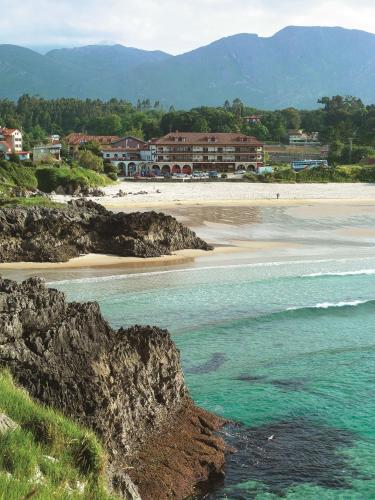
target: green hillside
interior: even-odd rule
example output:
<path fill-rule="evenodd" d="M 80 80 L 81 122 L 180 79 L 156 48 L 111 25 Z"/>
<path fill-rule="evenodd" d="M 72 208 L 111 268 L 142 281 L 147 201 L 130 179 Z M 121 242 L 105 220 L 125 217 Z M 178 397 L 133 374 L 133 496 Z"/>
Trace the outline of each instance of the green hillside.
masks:
<path fill-rule="evenodd" d="M 239 34 L 216 41 L 207 46 L 174 57 L 159 51 L 147 51 L 115 45 L 111 46 L 92 46 L 70 49 L 59 49 L 51 51 L 44 56 L 30 50 L 8 45 L 0 45 L 0 97 L 15 98 L 25 93 L 38 94 L 44 97 L 119 98 L 135 102 L 139 99 L 159 100 L 166 106 L 173 105 L 179 108 L 188 108 L 201 105 L 221 105 L 227 99 L 231 100 L 238 97 L 251 106 L 264 109 L 284 108 L 290 106 L 301 108 L 314 108 L 318 97 L 324 95 L 358 95 L 366 102 L 375 102 L 375 35 L 363 31 L 322 27 L 288 27 L 268 38 L 260 37 L 253 34 Z"/>

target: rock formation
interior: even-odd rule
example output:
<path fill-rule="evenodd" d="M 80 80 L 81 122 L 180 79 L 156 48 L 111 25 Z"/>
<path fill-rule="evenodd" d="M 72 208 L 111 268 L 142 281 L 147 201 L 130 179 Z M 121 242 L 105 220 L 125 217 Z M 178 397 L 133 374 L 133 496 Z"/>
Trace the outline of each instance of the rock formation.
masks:
<path fill-rule="evenodd" d="M 185 385 L 178 352 L 167 331 L 152 327 L 135 327 L 114 331 L 103 318 L 97 303 L 67 303 L 63 293 L 46 287 L 40 278 L 31 278 L 21 284 L 0 278 L 0 365 L 10 370 L 17 382 L 27 389 L 31 395 L 41 402 L 61 410 L 64 414 L 96 431 L 108 451 L 112 483 L 123 491 L 123 498 L 135 498 L 129 490 L 126 474 L 135 483 L 143 500 L 183 499 L 193 494 L 196 489 L 222 477 L 225 447 L 223 441 L 213 433 L 223 424 L 222 420 L 194 406 Z"/>
<path fill-rule="evenodd" d="M 89 201 L 80 200 L 70 202 L 66 208 L 48 208 L 44 207 L 22 208 L 4 208 L 0 210 L 0 262 L 65 262 L 71 258 L 88 253 L 96 253 L 140 257 L 156 257 L 170 254 L 174 251 L 184 249 L 196 249 L 211 250 L 210 246 L 198 237 L 191 230 L 179 223 L 172 217 L 160 213 L 150 212 L 125 214 L 108 212 L 103 206 Z"/>

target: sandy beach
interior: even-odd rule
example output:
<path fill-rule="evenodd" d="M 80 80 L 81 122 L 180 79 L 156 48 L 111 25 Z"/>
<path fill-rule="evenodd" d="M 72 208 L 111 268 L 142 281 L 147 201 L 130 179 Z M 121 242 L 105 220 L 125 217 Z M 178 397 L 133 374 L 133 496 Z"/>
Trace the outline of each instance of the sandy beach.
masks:
<path fill-rule="evenodd" d="M 115 211 L 129 211 L 156 209 L 172 215 L 198 233 L 197 234 L 215 247 L 214 251 L 188 250 L 177 251 L 170 255 L 149 259 L 91 254 L 79 257 L 63 263 L 38 263 L 24 262 L 0 264 L 0 270 L 10 270 L 40 271 L 118 268 L 135 270 L 150 267 L 175 266 L 189 264 L 206 257 L 227 258 L 232 254 L 248 254 L 250 258 L 263 259 L 273 255 L 289 255 L 291 251 L 297 255 L 308 245 L 312 248 L 310 239 L 306 240 L 303 223 L 299 230 L 288 235 L 288 224 L 281 230 L 277 223 L 272 230 L 265 219 L 265 210 L 284 211 L 283 220 L 290 216 L 296 221 L 317 221 L 327 218 L 339 221 L 346 218 L 371 216 L 375 215 L 375 185 L 365 184 L 258 184 L 236 183 L 175 183 L 121 182 L 105 188 L 105 196 L 92 199 Z M 353 228 L 349 226 L 324 233 L 320 231 L 320 238 L 336 237 L 340 239 L 366 240 L 368 242 L 375 234 L 371 227 Z M 57 196 L 53 199 L 62 202 L 70 201 L 70 196 Z M 114 197 L 120 189 L 128 194 L 123 198 Z M 275 199 L 275 193 L 280 193 L 280 199 Z M 141 190 L 148 194 L 136 194 Z"/>
<path fill-rule="evenodd" d="M 219 182 L 200 182 L 160 183 L 144 181 L 138 182 L 120 182 L 102 189 L 106 196 L 92 199 L 111 209 L 134 208 L 154 208 L 171 207 L 181 205 L 232 205 L 279 206 L 308 204 L 312 203 L 337 204 L 344 204 L 348 202 L 375 204 L 375 185 L 358 183 L 298 184 L 266 184 Z M 71 199 L 71 197 L 62 195 L 54 195 L 54 201 L 65 202 Z M 126 195 L 120 198 L 114 197 L 121 189 Z M 146 192 L 147 194 L 135 194 L 140 192 Z M 276 199 L 277 192 L 281 198 Z"/>

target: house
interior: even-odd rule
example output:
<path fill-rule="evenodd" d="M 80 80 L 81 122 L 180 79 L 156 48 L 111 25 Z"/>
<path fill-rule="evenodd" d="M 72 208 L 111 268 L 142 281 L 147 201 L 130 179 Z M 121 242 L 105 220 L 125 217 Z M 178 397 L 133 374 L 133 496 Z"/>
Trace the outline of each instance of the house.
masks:
<path fill-rule="evenodd" d="M 156 171 L 163 173 L 182 173 L 191 174 L 195 169 L 204 171 L 215 170 L 222 172 L 228 172 L 238 170 L 256 170 L 263 166 L 264 156 L 264 144 L 253 137 L 237 133 L 202 133 L 176 132 L 151 141 L 151 146 L 155 146 L 156 161 L 152 167 Z"/>
<path fill-rule="evenodd" d="M 302 130 L 290 130 L 288 131 L 289 143 L 291 145 L 318 145 L 319 143 L 319 133 L 317 132 L 313 132 L 309 133 L 305 132 Z"/>
<path fill-rule="evenodd" d="M 10 160 L 12 159 L 12 156 L 14 156 L 18 157 L 19 160 L 22 161 L 30 160 L 30 155 L 32 154 L 28 151 L 18 151 L 16 152 L 10 153 L 5 153 L 4 155 L 4 159 L 9 161 Z"/>
<path fill-rule="evenodd" d="M 243 117 L 244 122 L 248 124 L 249 125 L 253 125 L 262 123 L 261 122 L 261 117 L 258 115 L 249 115 L 251 116 L 247 116 Z"/>
<path fill-rule="evenodd" d="M 44 145 L 35 146 L 32 151 L 33 155 L 33 161 L 36 163 L 53 158 L 59 161 L 61 160 L 61 154 L 62 144 L 48 144 Z"/>
<path fill-rule="evenodd" d="M 0 127 L 0 151 L 4 152 L 14 153 L 18 152 L 22 152 L 23 144 L 23 137 L 21 132 L 17 129 L 11 129 L 3 127 Z"/>
<path fill-rule="evenodd" d="M 150 167 L 149 163 L 153 162 L 156 158 L 155 149 L 150 143 L 132 136 L 126 136 L 114 142 L 109 146 L 101 148 L 101 151 L 104 161 L 108 161 L 117 166 L 127 176 L 131 176 L 138 172 L 146 171 Z"/>
<path fill-rule="evenodd" d="M 70 153 L 73 154 L 79 150 L 83 145 L 90 143 L 96 143 L 102 146 L 106 146 L 110 145 L 115 142 L 120 140 L 120 137 L 116 136 L 105 136 L 91 135 L 80 133 L 72 133 L 65 137 L 65 141 Z"/>

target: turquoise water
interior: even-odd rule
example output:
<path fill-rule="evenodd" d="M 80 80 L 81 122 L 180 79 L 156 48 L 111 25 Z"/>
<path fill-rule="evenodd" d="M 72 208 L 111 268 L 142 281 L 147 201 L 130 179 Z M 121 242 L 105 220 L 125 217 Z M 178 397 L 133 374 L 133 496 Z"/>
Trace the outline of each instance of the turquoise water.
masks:
<path fill-rule="evenodd" d="M 95 277 L 55 282 L 53 286 L 65 291 L 71 300 L 98 300 L 106 317 L 114 327 L 137 323 L 158 325 L 169 329 L 181 352 L 187 383 L 196 404 L 237 422 L 224 430 L 226 440 L 238 449 L 238 453 L 228 458 L 226 482 L 208 497 L 214 499 L 272 499 L 276 498 L 299 499 L 375 499 L 375 258 L 357 257 L 353 251 L 350 257 L 335 259 L 299 260 L 223 265 L 208 265 L 198 268 L 164 270 L 135 274 Z"/>

